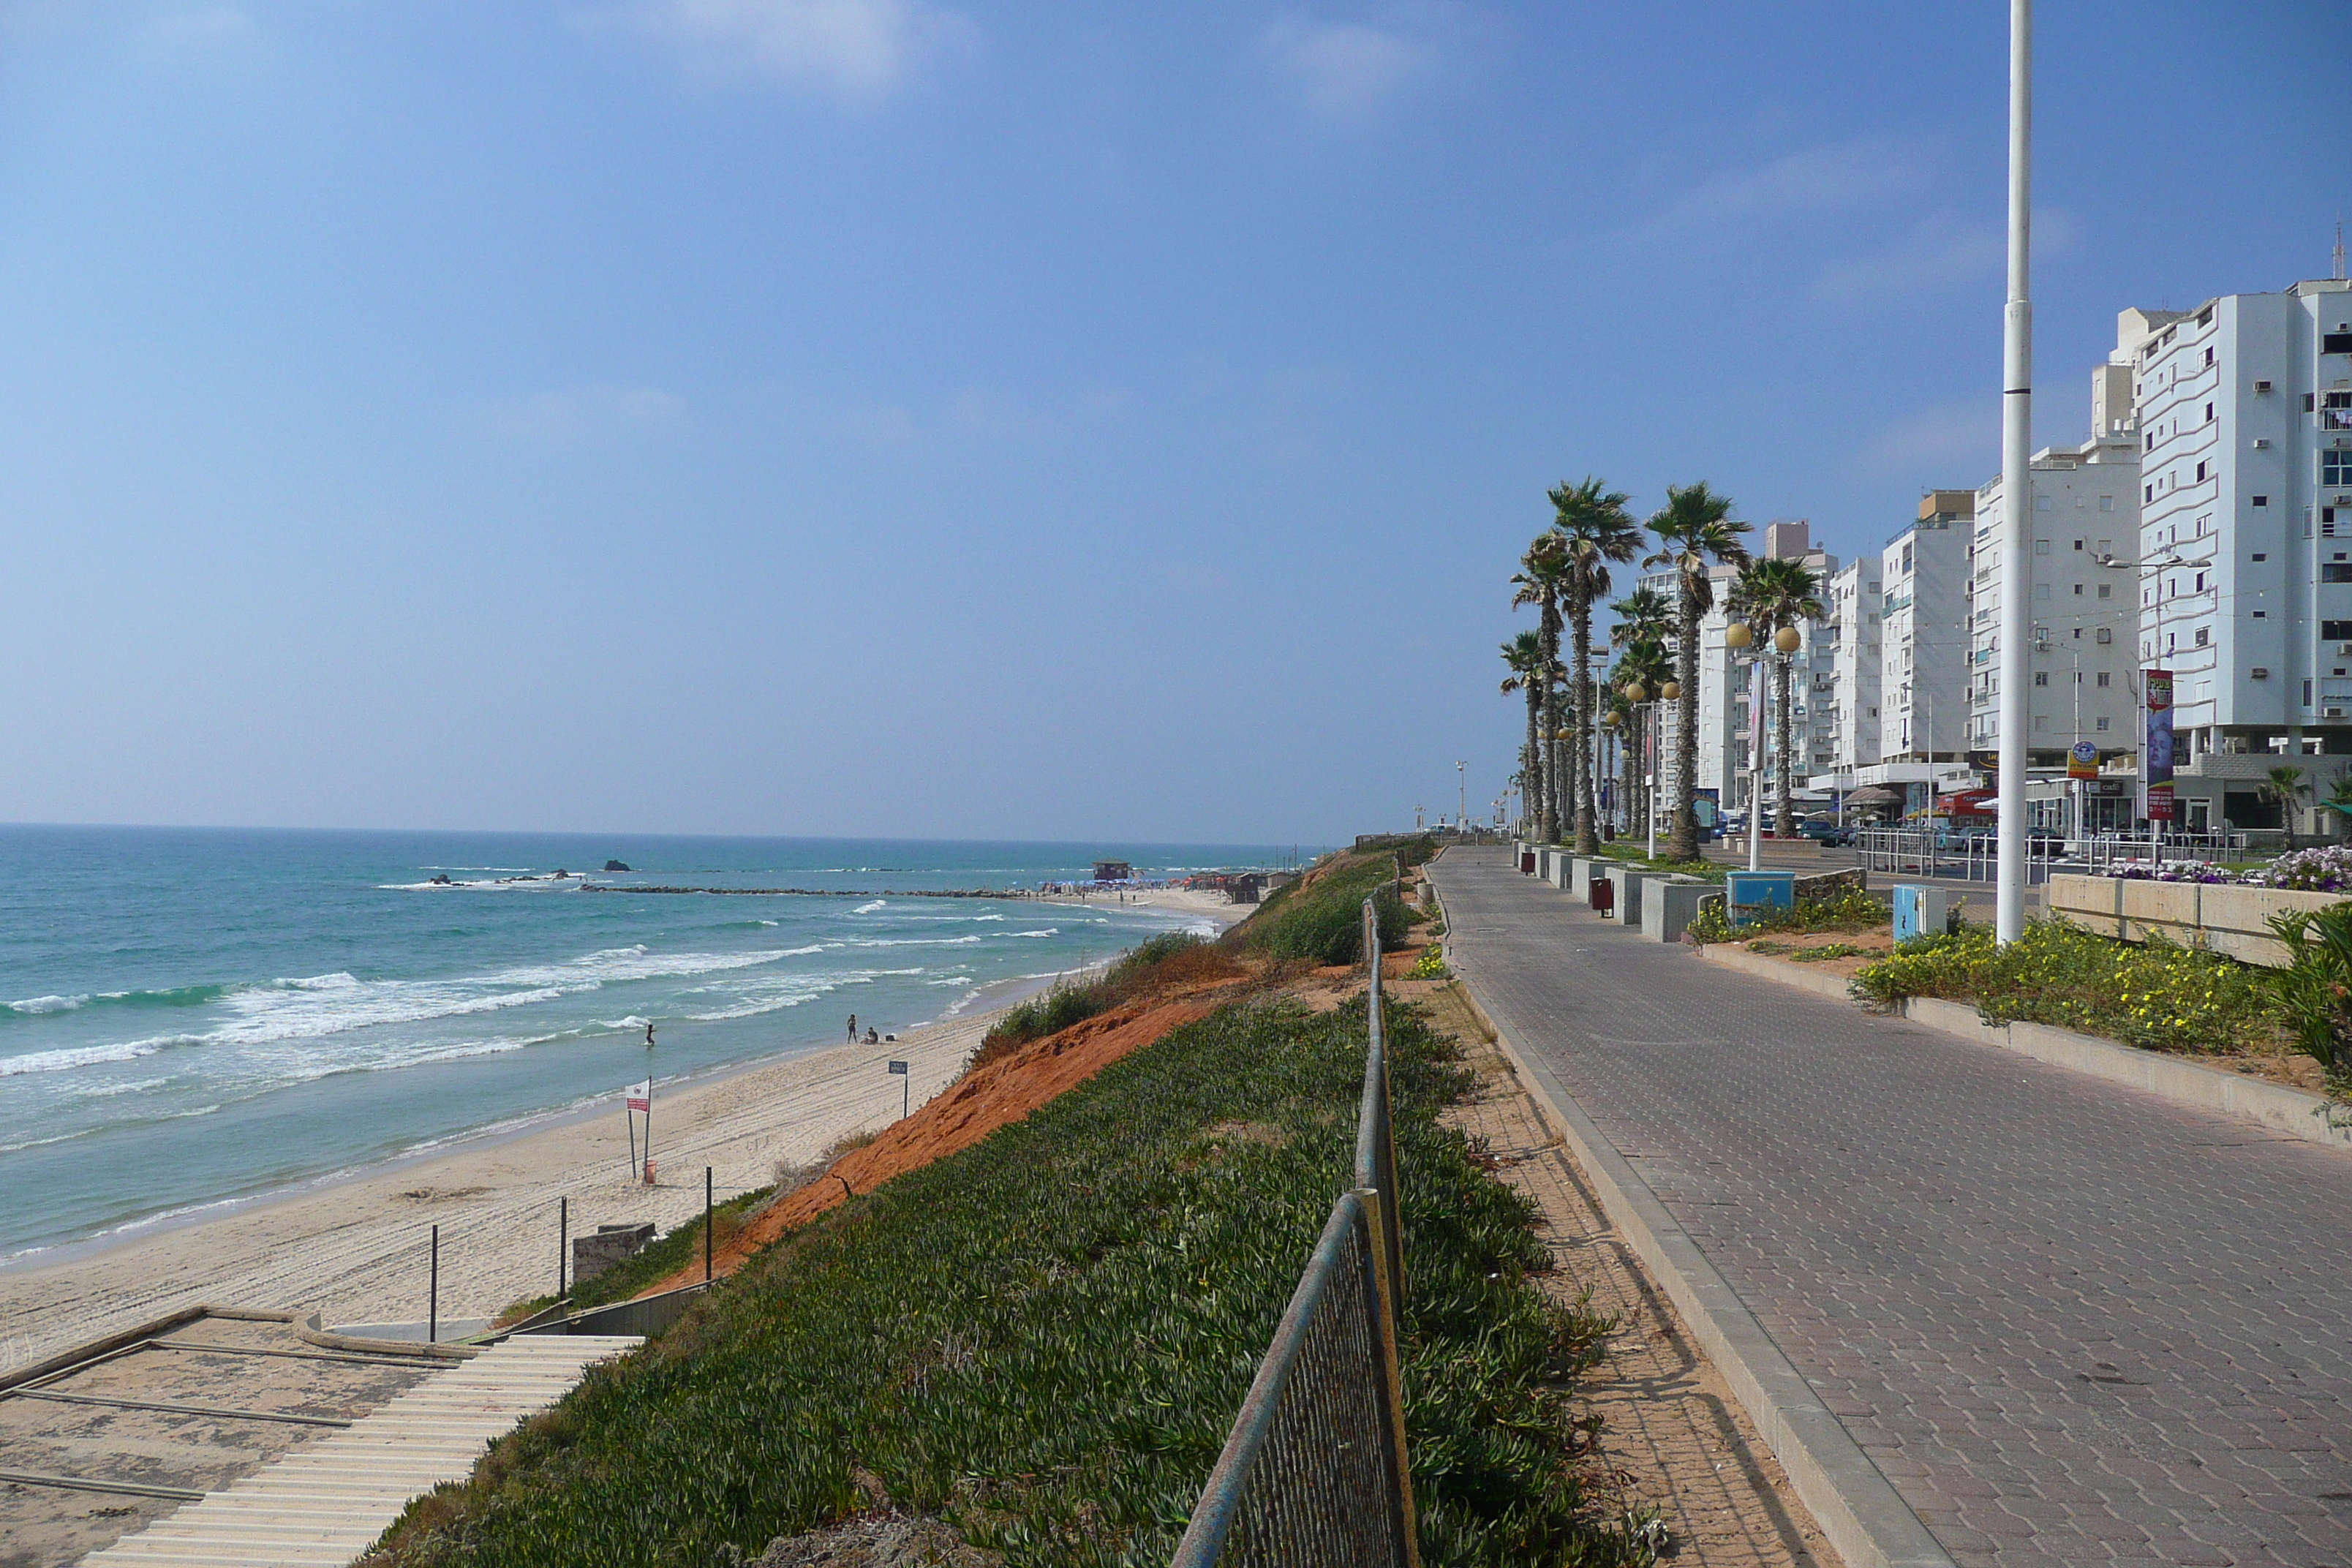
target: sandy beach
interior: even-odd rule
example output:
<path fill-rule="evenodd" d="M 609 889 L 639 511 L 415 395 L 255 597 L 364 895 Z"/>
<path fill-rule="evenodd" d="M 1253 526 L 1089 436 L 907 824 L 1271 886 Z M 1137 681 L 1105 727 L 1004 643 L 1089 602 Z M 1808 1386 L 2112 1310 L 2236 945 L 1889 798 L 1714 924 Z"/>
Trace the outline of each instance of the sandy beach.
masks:
<path fill-rule="evenodd" d="M 902 1080 L 885 1070 L 887 1058 L 906 1059 L 916 1105 L 953 1083 L 996 1014 L 982 1011 L 908 1031 L 896 1043 L 835 1047 L 664 1089 L 653 1112 L 656 1186 L 631 1181 L 629 1142 L 619 1102 L 520 1135 L 493 1139 L 264 1200 L 205 1222 L 161 1227 L 98 1251 L 0 1270 L 0 1372 L 195 1302 L 320 1313 L 328 1324 L 421 1321 L 426 1314 L 429 1230 L 440 1226 L 440 1316 L 446 1321 L 488 1317 L 516 1300 L 552 1292 L 557 1280 L 559 1199 L 568 1198 L 572 1235 L 611 1223 L 651 1221 L 666 1230 L 699 1215 L 706 1165 L 721 1198 L 771 1184 L 779 1163 L 805 1163 L 845 1135 L 886 1125 L 900 1113 Z M 1223 927 L 1251 911 L 1215 894 L 1173 889 L 1127 894 L 1127 901 L 1194 912 Z"/>

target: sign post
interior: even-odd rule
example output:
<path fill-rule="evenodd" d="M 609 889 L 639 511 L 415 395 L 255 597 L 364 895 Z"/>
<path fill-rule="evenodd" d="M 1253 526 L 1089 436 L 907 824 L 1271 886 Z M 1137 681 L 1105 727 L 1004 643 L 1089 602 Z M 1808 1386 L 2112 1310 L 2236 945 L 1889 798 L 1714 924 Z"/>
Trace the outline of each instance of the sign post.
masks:
<path fill-rule="evenodd" d="M 908 1063 L 905 1060 L 892 1059 L 887 1062 L 887 1072 L 891 1075 L 900 1076 L 902 1079 L 902 1121 L 910 1113 L 910 1102 L 911 1086 Z"/>
<path fill-rule="evenodd" d="M 629 1120 L 632 1135 L 632 1173 L 642 1172 L 644 1180 L 651 1185 L 653 1166 L 650 1138 L 651 1079 L 646 1079 L 625 1089 L 625 1114 Z M 635 1114 L 643 1111 L 645 1118 L 645 1132 L 642 1167 L 639 1166 L 635 1140 Z"/>

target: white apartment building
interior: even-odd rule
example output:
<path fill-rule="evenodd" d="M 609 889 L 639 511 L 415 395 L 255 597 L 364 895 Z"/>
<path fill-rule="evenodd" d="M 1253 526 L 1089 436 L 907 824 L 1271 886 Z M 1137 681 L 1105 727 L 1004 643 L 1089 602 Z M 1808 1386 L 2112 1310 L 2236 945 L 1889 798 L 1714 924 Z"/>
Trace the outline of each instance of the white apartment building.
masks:
<path fill-rule="evenodd" d="M 1878 559 L 1882 599 L 1878 762 L 1954 761 L 1965 752 L 1969 723 L 1969 581 L 1975 493 L 1968 490 L 1934 490 L 1921 499 L 1917 518 L 1885 547 Z"/>
<path fill-rule="evenodd" d="M 2175 674 L 2176 728 L 2187 754 L 2243 751 L 2323 754 L 2352 752 L 2352 285 L 2340 279 L 2302 282 L 2283 292 L 2221 296 L 2153 331 L 2135 355 L 2135 396 L 2142 444 L 2139 654 L 2149 664 Z"/>
<path fill-rule="evenodd" d="M 2046 448 L 2031 458 L 2032 537 L 2028 761 L 2031 767 L 2063 767 L 2070 744 L 2087 740 L 2105 754 L 2134 751 L 2139 743 L 2135 637 L 2138 616 L 2137 579 L 2125 553 L 2137 534 L 2140 444 L 2129 409 L 2127 374 L 2119 386 L 2114 372 L 2126 369 L 2138 340 L 2125 336 L 2115 359 L 2094 373 L 2094 436 L 2079 447 Z M 2000 742 L 2000 650 L 2004 575 L 2001 533 L 2003 479 L 1998 476 L 1977 490 L 1971 556 L 1969 747 L 1994 751 Z M 2127 311 L 2120 331 L 2129 335 L 2142 312 Z"/>
<path fill-rule="evenodd" d="M 1828 688 L 1822 696 L 1821 721 L 1827 736 L 1828 773 L 1840 776 L 1879 761 L 1881 626 L 1884 601 L 1881 556 L 1874 554 L 1856 559 L 1832 574 L 1822 596 L 1828 615 L 1820 634 L 1828 652 Z"/>

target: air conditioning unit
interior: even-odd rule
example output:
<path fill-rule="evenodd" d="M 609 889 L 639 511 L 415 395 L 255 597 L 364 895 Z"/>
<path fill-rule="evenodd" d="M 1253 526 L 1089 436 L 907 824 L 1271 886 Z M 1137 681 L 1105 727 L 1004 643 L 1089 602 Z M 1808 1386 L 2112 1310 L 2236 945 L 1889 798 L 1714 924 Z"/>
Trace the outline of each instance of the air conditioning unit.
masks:
<path fill-rule="evenodd" d="M 2252 679 L 2266 679 L 2271 672 L 2266 667 L 2252 667 L 2249 672 Z"/>
<path fill-rule="evenodd" d="M 2323 710 L 2323 718 L 2338 719 L 2345 717 L 2345 709 L 2339 708 L 2327 708 Z"/>
<path fill-rule="evenodd" d="M 2338 657 L 2352 657 L 2352 642 L 2345 642 L 2337 644 L 2336 652 Z"/>
<path fill-rule="evenodd" d="M 2270 439 L 2258 437 L 2253 440 L 2252 447 L 2254 450 L 2265 450 L 2271 447 Z"/>
<path fill-rule="evenodd" d="M 2258 394 L 2267 394 L 2273 390 L 2273 383 L 2269 380 L 2258 380 L 2253 383 L 2253 391 Z"/>

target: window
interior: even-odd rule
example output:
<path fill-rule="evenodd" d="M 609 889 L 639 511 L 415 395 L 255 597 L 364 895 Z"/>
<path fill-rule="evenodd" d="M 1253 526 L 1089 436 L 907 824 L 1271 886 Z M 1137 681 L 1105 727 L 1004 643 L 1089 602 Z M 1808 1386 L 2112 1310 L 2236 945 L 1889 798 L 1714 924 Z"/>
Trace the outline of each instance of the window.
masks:
<path fill-rule="evenodd" d="M 2113 640 L 2113 634 L 2111 629 L 2105 628 L 2098 628 L 2095 634 L 2095 640 L 2098 644 L 2105 645 L 2111 644 Z"/>
<path fill-rule="evenodd" d="M 2033 598 L 2044 600 L 2051 598 L 2051 584 L 2044 583 L 2034 584 Z"/>
<path fill-rule="evenodd" d="M 2266 552 L 2254 552 L 2250 559 L 2254 563 L 2262 563 L 2266 562 L 2267 558 Z"/>
<path fill-rule="evenodd" d="M 2099 501 L 2099 510 L 2103 512 L 2113 512 L 2115 509 L 2115 498 L 2111 495 L 2103 495 L 2098 498 Z"/>
<path fill-rule="evenodd" d="M 2207 477 L 2208 466 L 2206 461 L 2200 461 L 2195 467 L 2195 482 L 2203 482 Z"/>
<path fill-rule="evenodd" d="M 2079 538 L 2073 542 L 2073 550 L 2079 552 L 2084 551 L 2084 542 Z"/>
<path fill-rule="evenodd" d="M 2112 598 L 2112 584 L 2103 583 L 2097 585 L 2096 597 L 2102 600 L 2106 600 Z"/>
<path fill-rule="evenodd" d="M 2108 688 L 2111 684 L 2111 672 L 2101 671 L 2096 674 L 2095 685 L 2100 688 Z"/>
<path fill-rule="evenodd" d="M 2047 729 L 2047 715 L 2036 714 L 2033 718 L 2033 728 L 2038 731 Z"/>
<path fill-rule="evenodd" d="M 2154 487 L 2152 483 L 2144 486 L 2144 502 L 2152 502 Z"/>
<path fill-rule="evenodd" d="M 2321 624 L 2321 640 L 2335 641 L 2352 641 L 2352 620 L 2324 620 Z"/>
<path fill-rule="evenodd" d="M 2033 677 L 2033 685 L 2037 687 L 2046 687 L 2049 683 L 2049 673 L 2045 671 L 2035 671 Z M 1990 684 L 1988 679 L 1988 689 Z"/>
<path fill-rule="evenodd" d="M 2306 677 L 2301 683 L 2301 701 L 2303 706 L 2307 707 L 2312 705 L 2313 680 Z"/>
<path fill-rule="evenodd" d="M 2045 556 L 2051 553 L 2051 541 L 2044 539 L 2035 540 L 2034 553 L 2040 556 Z"/>
<path fill-rule="evenodd" d="M 2210 402 L 2205 405 L 2204 410 L 2206 423 L 2211 423 L 2214 419 L 2214 404 Z"/>
<path fill-rule="evenodd" d="M 1900 570 L 1907 572 L 1912 568 L 1912 546 L 1907 542 L 1902 550 Z"/>
<path fill-rule="evenodd" d="M 2196 647 L 2204 647 L 2210 644 L 2210 628 L 2200 626 L 2195 630 L 2194 642 Z"/>
<path fill-rule="evenodd" d="M 2268 499 L 2267 495 L 2255 495 L 2251 498 L 2251 505 L 2255 508 L 2267 508 Z"/>
<path fill-rule="evenodd" d="M 2322 483 L 2328 486 L 2352 485 L 2352 450 L 2330 449 L 2322 453 Z"/>
<path fill-rule="evenodd" d="M 2082 596 L 2084 593 L 2084 584 L 2076 584 L 2072 586 L 2072 593 L 2074 596 Z"/>
<path fill-rule="evenodd" d="M 2110 727 L 2110 720 L 2106 717 L 2100 717 L 2095 720 L 2095 728 L 2101 731 L 2108 731 Z"/>
<path fill-rule="evenodd" d="M 2321 352 L 2325 353 L 2342 353 L 2352 354 L 2352 332 L 2340 331 L 2323 334 Z"/>
<path fill-rule="evenodd" d="M 2201 593 L 2206 589 L 2208 573 L 2201 571 L 2196 574 L 2193 592 Z"/>
<path fill-rule="evenodd" d="M 2322 563 L 2321 581 L 2325 584 L 2352 584 L 2352 563 Z"/>

